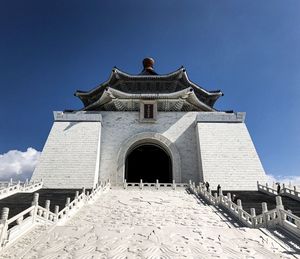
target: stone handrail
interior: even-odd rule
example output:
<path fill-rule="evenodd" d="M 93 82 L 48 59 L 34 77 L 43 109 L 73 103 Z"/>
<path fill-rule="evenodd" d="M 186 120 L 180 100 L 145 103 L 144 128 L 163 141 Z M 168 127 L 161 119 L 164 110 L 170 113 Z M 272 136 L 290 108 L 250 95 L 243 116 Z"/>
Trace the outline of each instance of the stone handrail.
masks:
<path fill-rule="evenodd" d="M 282 194 L 298 201 L 300 201 L 300 191 L 298 191 L 296 186 L 293 187 L 293 189 L 288 187 L 286 187 L 283 183 L 283 187 L 281 192 Z"/>
<path fill-rule="evenodd" d="M 59 220 L 63 218 L 64 217 L 68 216 L 68 215 L 71 211 L 77 207 L 78 208 L 80 204 L 83 200 L 87 197 L 85 193 L 83 192 L 79 195 L 78 196 L 78 192 L 76 192 L 75 197 L 75 199 L 71 202 L 70 203 L 70 198 L 67 198 L 66 204 L 64 208 L 57 214 L 57 220 Z"/>
<path fill-rule="evenodd" d="M 0 200 L 15 194 L 21 192 L 30 193 L 42 188 L 43 184 L 43 182 L 42 180 L 38 182 L 28 182 L 28 180 L 27 180 L 23 183 L 22 184 L 19 180 L 17 183 L 14 184 L 11 179 L 7 184 L 7 186 L 1 189 L 0 192 Z"/>
<path fill-rule="evenodd" d="M 290 232 L 299 237 L 300 235 L 300 217 L 298 217 L 291 213 L 285 210 L 280 210 L 280 217 L 282 220 L 282 222 L 280 222 L 284 229 L 286 229 Z"/>
<path fill-rule="evenodd" d="M 159 188 L 164 187 L 168 187 L 173 189 L 174 190 L 178 187 L 188 187 L 188 184 L 184 183 L 175 183 L 175 180 L 172 181 L 172 183 L 160 183 L 157 179 L 155 183 L 144 183 L 142 179 L 141 179 L 139 183 L 137 182 L 132 182 L 128 183 L 125 179 L 123 183 L 123 188 L 126 189 L 129 187 L 139 187 L 137 188 L 142 189 L 145 187 L 153 187 L 158 190 Z"/>
<path fill-rule="evenodd" d="M 265 185 L 263 185 L 258 182 L 257 181 L 257 185 L 258 191 L 268 194 L 278 195 L 278 193 L 276 189 L 272 187 L 269 186 L 267 182 Z"/>
<path fill-rule="evenodd" d="M 24 216 L 27 214 L 31 213 L 33 210 L 35 206 L 31 206 L 20 213 L 11 218 L 7 220 L 7 224 L 9 225 L 13 223 L 16 223 L 18 226 L 21 222 L 22 224 L 22 219 L 24 219 Z"/>
<path fill-rule="evenodd" d="M 74 215 L 83 205 L 94 200 L 96 196 L 102 192 L 109 190 L 110 186 L 110 182 L 103 184 L 99 184 L 96 188 L 92 189 L 91 193 L 86 192 L 84 188 L 81 194 L 77 191 L 76 191 L 74 200 L 71 202 L 69 196 L 66 200 L 66 203 L 64 208 L 59 212 L 59 206 L 55 206 L 55 211 L 53 212 L 50 211 L 50 201 L 46 200 L 44 208 L 38 204 L 39 194 L 34 192 L 34 197 L 31 206 L 20 213 L 9 219 L 8 218 L 9 212 L 9 208 L 3 207 L 0 222 L 0 250 L 4 247 L 10 244 L 17 238 L 18 238 L 30 229 L 37 223 L 48 224 L 61 224 L 66 220 Z"/>
<path fill-rule="evenodd" d="M 20 192 L 30 192 L 28 193 L 35 192 L 37 190 L 41 189 L 43 186 L 43 180 L 36 182 L 29 182 L 27 185 L 26 182 L 22 185 L 20 183 Z"/>
<path fill-rule="evenodd" d="M 58 214 L 52 212 L 47 209 L 40 206 L 38 206 L 37 213 L 37 214 L 39 221 L 46 220 L 44 221 L 56 222 L 58 219 Z"/>
<path fill-rule="evenodd" d="M 35 206 L 31 206 L 23 211 L 17 215 L 9 219 L 7 219 L 9 210 L 7 209 L 9 208 L 3 208 L 2 213 L 0 224 L 0 238 L 1 246 L 5 245 L 9 242 L 13 242 L 19 235 L 19 229 L 22 229 L 22 232 L 26 232 L 31 226 L 33 222 L 33 216 L 35 208 Z"/>
<path fill-rule="evenodd" d="M 285 184 L 283 184 L 281 189 L 280 190 L 280 194 L 286 196 L 287 196 L 298 201 L 300 201 L 300 191 L 298 191 L 296 186 L 292 187 L 286 187 Z M 258 182 L 257 183 L 258 191 L 268 194 L 278 195 L 278 193 L 273 184 L 273 187 L 270 187 L 267 182 L 265 185 L 263 185 Z"/>
<path fill-rule="evenodd" d="M 251 208 L 251 213 L 246 212 L 242 207 L 242 203 L 240 199 L 237 200 L 237 204 L 232 201 L 230 193 L 227 193 L 227 197 L 223 195 L 221 189 L 219 195 L 216 193 L 212 196 L 211 190 L 207 191 L 204 184 L 200 183 L 199 187 L 195 187 L 195 184 L 190 184 L 189 188 L 195 195 L 203 197 L 209 204 L 216 206 L 220 206 L 226 209 L 232 215 L 245 225 L 252 228 L 258 228 L 262 227 L 271 228 L 277 225 L 280 226 L 289 232 L 300 238 L 300 218 L 290 212 L 285 210 L 280 196 L 276 196 L 276 208 L 272 210 L 268 211 L 267 203 L 263 202 L 262 205 L 262 214 L 256 215 L 255 209 Z"/>

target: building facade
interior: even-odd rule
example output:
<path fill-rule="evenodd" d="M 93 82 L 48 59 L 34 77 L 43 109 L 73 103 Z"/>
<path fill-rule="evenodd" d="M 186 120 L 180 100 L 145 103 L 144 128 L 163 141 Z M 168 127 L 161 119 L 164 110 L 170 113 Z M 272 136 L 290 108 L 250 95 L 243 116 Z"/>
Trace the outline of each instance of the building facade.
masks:
<path fill-rule="evenodd" d="M 140 178 L 145 182 L 153 182 L 157 179 L 161 182 L 170 182 L 174 181 L 182 183 L 191 180 L 197 182 L 208 181 L 214 190 L 219 183 L 224 190 L 256 190 L 256 181 L 266 181 L 263 168 L 245 124 L 245 113 L 219 111 L 214 108 L 214 104 L 223 94 L 220 90 L 214 91 L 208 91 L 189 80 L 186 70 L 182 67 L 173 73 L 162 75 L 158 75 L 153 68 L 154 61 L 150 57 L 143 60 L 144 69 L 139 75 L 131 75 L 114 67 L 108 80 L 88 92 L 78 91 L 74 94 L 83 102 L 84 107 L 78 111 L 54 112 L 54 122 L 44 148 L 38 165 L 33 173 L 32 180 L 43 179 L 47 188 L 92 188 L 101 180 L 109 179 L 113 185 L 121 185 L 125 179 L 129 182 L 139 182 Z"/>

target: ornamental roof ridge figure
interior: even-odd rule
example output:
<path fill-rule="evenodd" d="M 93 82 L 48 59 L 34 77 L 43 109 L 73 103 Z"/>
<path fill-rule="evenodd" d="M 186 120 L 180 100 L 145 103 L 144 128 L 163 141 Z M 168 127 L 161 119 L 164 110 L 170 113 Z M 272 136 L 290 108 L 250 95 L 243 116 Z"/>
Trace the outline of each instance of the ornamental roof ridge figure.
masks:
<path fill-rule="evenodd" d="M 149 57 L 145 57 L 147 58 L 144 58 L 143 63 L 143 71 L 139 74 L 142 75 L 158 75 L 154 70 L 154 68 L 153 67 L 155 62 L 153 58 Z"/>

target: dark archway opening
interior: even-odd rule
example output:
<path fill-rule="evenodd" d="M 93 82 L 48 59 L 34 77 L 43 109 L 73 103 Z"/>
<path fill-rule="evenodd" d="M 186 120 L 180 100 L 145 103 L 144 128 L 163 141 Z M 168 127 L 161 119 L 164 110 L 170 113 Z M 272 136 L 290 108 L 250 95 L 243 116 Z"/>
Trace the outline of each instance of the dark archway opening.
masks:
<path fill-rule="evenodd" d="M 139 182 L 141 178 L 145 183 L 151 183 L 156 182 L 156 178 L 162 183 L 168 183 L 172 182 L 172 164 L 171 159 L 167 152 L 160 147 L 156 145 L 152 144 L 145 144 L 136 147 L 128 154 L 126 158 L 125 171 L 125 178 L 127 182 Z"/>

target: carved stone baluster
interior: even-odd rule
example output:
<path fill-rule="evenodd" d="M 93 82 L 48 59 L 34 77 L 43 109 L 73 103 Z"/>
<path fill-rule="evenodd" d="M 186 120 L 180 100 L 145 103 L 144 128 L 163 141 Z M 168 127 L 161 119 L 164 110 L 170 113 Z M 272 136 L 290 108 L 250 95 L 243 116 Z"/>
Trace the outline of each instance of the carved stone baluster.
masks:
<path fill-rule="evenodd" d="M 36 220 L 36 219 L 38 211 L 38 207 L 39 193 L 34 193 L 33 201 L 32 202 L 32 206 L 35 206 L 33 210 L 30 213 L 30 214 L 32 217 L 33 224 Z"/>
<path fill-rule="evenodd" d="M 156 179 L 156 188 L 158 191 L 159 187 L 159 181 L 160 180 Z"/>
<path fill-rule="evenodd" d="M 254 227 L 255 228 L 257 224 L 256 213 L 256 212 L 255 208 L 251 208 L 250 211 L 251 215 L 252 227 Z"/>
<path fill-rule="evenodd" d="M 23 221 L 24 217 L 22 216 L 20 216 L 16 221 L 17 225 L 20 225 Z"/>
<path fill-rule="evenodd" d="M 44 218 L 48 219 L 49 215 L 50 207 L 50 200 L 46 200 L 45 203 L 45 208 L 46 210 L 44 214 Z"/>
<path fill-rule="evenodd" d="M 9 213 L 9 208 L 5 207 L 2 208 L 2 209 L 0 225 L 1 229 L 0 238 L 0 247 L 2 247 L 7 239 L 7 234 L 8 226 L 7 221 Z"/>
<path fill-rule="evenodd" d="M 57 204 L 54 209 L 54 213 L 56 216 L 55 220 L 57 221 L 58 219 L 59 207 Z"/>

